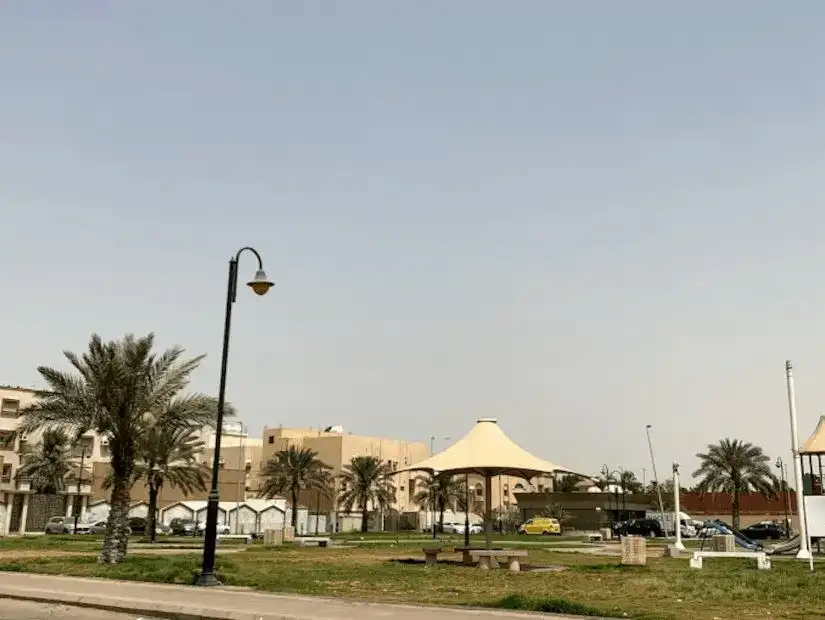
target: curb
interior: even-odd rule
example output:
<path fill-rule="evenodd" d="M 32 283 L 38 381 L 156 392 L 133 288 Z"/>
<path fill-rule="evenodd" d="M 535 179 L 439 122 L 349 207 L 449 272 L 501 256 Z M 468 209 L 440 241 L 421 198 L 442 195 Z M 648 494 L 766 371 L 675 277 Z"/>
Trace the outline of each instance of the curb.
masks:
<path fill-rule="evenodd" d="M 151 618 L 163 618 L 173 620 L 321 620 L 306 615 L 298 616 L 279 613 L 266 614 L 242 612 L 226 609 L 208 609 L 176 604 L 150 602 L 140 599 L 94 595 L 82 595 L 30 588 L 9 588 L 0 586 L 0 598 L 64 605 L 130 614 L 145 615 Z"/>

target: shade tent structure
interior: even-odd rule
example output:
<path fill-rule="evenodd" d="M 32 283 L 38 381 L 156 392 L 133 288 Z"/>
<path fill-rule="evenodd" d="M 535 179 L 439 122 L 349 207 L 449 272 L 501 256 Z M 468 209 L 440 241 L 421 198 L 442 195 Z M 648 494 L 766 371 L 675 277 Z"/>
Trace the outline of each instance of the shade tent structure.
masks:
<path fill-rule="evenodd" d="M 480 419 L 465 437 L 443 451 L 419 463 L 401 469 L 398 471 L 425 471 L 435 474 L 448 473 L 453 475 L 474 474 L 485 477 L 485 523 L 486 545 L 488 549 L 492 548 L 492 478 L 499 475 L 512 476 L 528 479 L 544 474 L 576 472 L 536 457 L 513 442 L 502 430 L 494 418 Z"/>

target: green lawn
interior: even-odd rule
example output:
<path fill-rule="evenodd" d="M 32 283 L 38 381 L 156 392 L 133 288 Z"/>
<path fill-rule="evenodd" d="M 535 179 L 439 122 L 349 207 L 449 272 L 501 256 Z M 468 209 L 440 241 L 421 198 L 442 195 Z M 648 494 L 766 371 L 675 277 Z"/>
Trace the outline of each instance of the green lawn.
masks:
<path fill-rule="evenodd" d="M 805 563 L 776 559 L 772 571 L 760 571 L 744 560 L 708 560 L 702 572 L 689 570 L 687 559 L 650 559 L 648 567 L 621 567 L 617 559 L 583 554 L 561 553 L 548 548 L 531 548 L 526 565 L 567 567 L 561 572 L 527 571 L 517 574 L 504 570 L 484 571 L 459 565 L 457 555 L 433 568 L 424 567 L 418 550 L 409 546 L 326 549 L 284 547 L 268 549 L 257 543 L 239 552 L 218 557 L 217 570 L 226 584 L 272 591 L 381 601 L 457 605 L 482 605 L 620 617 L 701 620 L 726 619 L 821 618 L 825 607 L 825 564 L 811 576 Z M 179 583 L 191 583 L 199 568 L 199 553 L 173 556 L 132 556 L 122 566 L 97 565 L 94 552 L 100 541 L 41 537 L 37 539 L 7 539 L 0 542 L 0 570 Z"/>

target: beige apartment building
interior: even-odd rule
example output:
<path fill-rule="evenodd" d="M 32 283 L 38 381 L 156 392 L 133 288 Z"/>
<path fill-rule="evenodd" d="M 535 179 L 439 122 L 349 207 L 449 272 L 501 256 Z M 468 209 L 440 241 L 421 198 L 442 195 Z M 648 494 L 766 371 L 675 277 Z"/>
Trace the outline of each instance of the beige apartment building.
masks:
<path fill-rule="evenodd" d="M 263 439 L 249 436 L 248 430 L 243 424 L 225 424 L 221 436 L 220 465 L 222 470 L 236 470 L 245 472 L 238 483 L 247 498 L 257 498 L 260 485 L 260 474 L 263 468 Z M 201 439 L 206 444 L 201 461 L 211 468 L 213 463 L 215 442 L 215 429 L 206 428 L 201 433 Z"/>
<path fill-rule="evenodd" d="M 46 513 L 57 510 L 68 515 L 77 510 L 84 515 L 92 493 L 92 467 L 94 462 L 108 462 L 110 457 L 107 439 L 101 439 L 91 432 L 84 435 L 72 450 L 72 455 L 76 460 L 76 467 L 70 476 L 65 492 L 58 502 L 43 503 L 40 496 L 33 500 L 34 494 L 28 481 L 15 479 L 21 463 L 20 454 L 29 447 L 34 448 L 40 442 L 40 433 L 22 433 L 19 429 L 21 420 L 20 412 L 38 398 L 38 392 L 33 389 L 0 385 L 0 535 L 31 529 L 38 526 Z M 81 459 L 83 463 L 83 476 L 79 476 Z M 74 507 L 79 501 L 79 508 Z M 30 508 L 32 500 L 35 505 Z"/>

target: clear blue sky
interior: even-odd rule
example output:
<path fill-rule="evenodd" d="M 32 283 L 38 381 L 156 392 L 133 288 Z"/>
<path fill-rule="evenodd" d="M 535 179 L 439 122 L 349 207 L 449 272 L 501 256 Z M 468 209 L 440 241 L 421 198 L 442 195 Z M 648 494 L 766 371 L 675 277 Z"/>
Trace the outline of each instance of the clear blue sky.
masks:
<path fill-rule="evenodd" d="M 825 208 L 825 83 L 822 78 L 824 4 L 818 1 L 570 2 L 539 1 L 303 2 L 18 1 L 5 3 L 0 21 L 0 180 L 3 352 L 0 356 L 0 383 L 40 385 L 37 364 L 60 365 L 62 349 L 81 350 L 93 330 L 108 338 L 155 331 L 162 346 L 177 343 L 210 357 L 195 377 L 194 389 L 216 392 L 227 260 L 242 244 L 258 248 L 277 287 L 266 297 L 238 296 L 228 392 L 250 426 L 343 424 L 348 431 L 425 440 L 432 434 L 460 437 L 478 417 L 495 416 L 514 439 L 544 458 L 592 472 L 607 463 L 650 472 L 644 426 L 652 422 L 661 475 L 675 459 L 692 472 L 695 452 L 725 436 L 749 440 L 787 458 L 789 444 L 783 367 L 786 357 L 796 362 L 801 434 L 806 437 L 825 408 Z M 244 258 L 241 277 L 252 277 L 255 261 Z"/>

